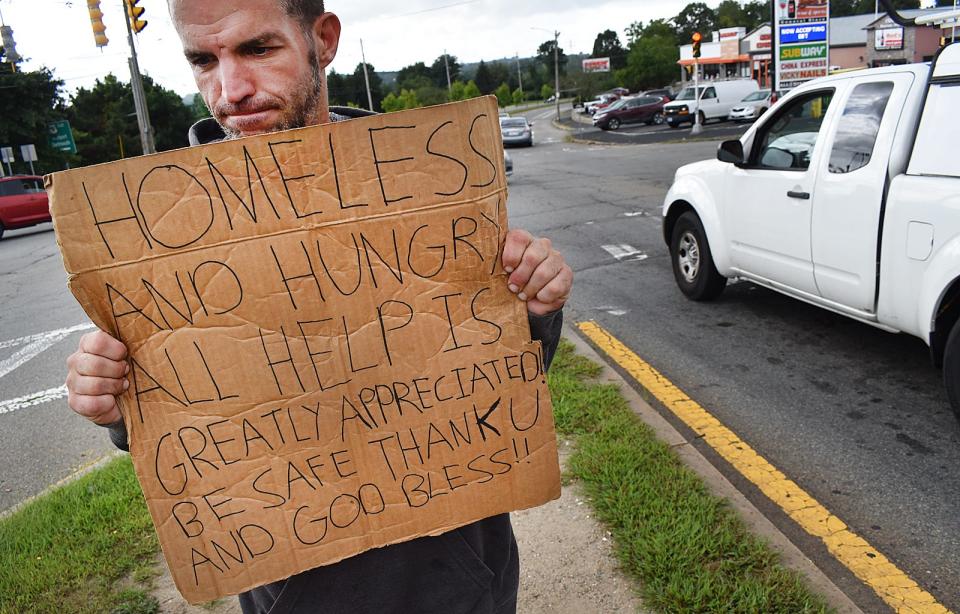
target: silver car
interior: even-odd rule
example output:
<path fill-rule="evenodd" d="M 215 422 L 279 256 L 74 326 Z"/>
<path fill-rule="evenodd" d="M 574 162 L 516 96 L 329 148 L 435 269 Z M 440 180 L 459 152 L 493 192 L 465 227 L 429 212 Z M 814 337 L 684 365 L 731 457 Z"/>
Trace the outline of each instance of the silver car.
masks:
<path fill-rule="evenodd" d="M 748 95 L 737 105 L 732 108 L 728 115 L 728 119 L 735 122 L 748 121 L 753 121 L 757 119 L 772 105 L 771 98 L 771 91 L 768 89 L 762 89 Z"/>
<path fill-rule="evenodd" d="M 500 119 L 500 125 L 502 134 L 502 138 L 504 145 L 510 145 L 533 146 L 533 128 L 524 117 L 505 117 Z"/>

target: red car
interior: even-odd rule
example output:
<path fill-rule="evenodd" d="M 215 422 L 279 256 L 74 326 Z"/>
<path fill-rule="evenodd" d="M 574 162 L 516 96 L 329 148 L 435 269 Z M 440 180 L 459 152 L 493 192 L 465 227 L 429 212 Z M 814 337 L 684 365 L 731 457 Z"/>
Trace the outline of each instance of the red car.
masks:
<path fill-rule="evenodd" d="M 51 221 L 48 198 L 43 186 L 43 178 L 38 176 L 14 176 L 10 177 L 0 177 L 0 239 L 6 230 L 17 229 Z"/>
<path fill-rule="evenodd" d="M 660 96 L 639 96 L 631 98 L 624 98 L 604 109 L 597 111 L 594 117 L 594 125 L 604 130 L 616 130 L 623 124 L 637 122 L 643 122 L 647 124 L 662 124 L 664 120 L 663 107 L 668 100 Z"/>

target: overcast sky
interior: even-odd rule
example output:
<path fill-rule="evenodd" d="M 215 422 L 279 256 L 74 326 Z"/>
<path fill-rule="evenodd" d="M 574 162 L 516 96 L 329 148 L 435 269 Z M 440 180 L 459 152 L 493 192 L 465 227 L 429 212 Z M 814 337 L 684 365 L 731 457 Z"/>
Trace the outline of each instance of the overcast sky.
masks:
<path fill-rule="evenodd" d="M 402 2 L 379 0 L 328 0 L 327 9 L 337 13 L 344 24 L 339 53 L 331 67 L 339 72 L 352 72 L 361 60 L 360 41 L 362 37 L 367 61 L 381 71 L 397 70 L 419 60 L 429 64 L 446 51 L 465 62 L 534 55 L 538 46 L 559 29 L 561 47 L 567 53 L 590 52 L 596 35 L 607 28 L 616 30 L 624 41 L 623 30 L 633 21 L 672 17 L 686 5 L 686 0 L 473 0 L 409 0 Z M 65 82 L 68 91 L 93 84 L 97 78 L 112 72 L 125 81 L 129 79 L 128 54 L 121 0 L 101 0 L 109 44 L 102 51 L 95 47 L 85 0 L 0 0 L 0 10 L 5 24 L 13 27 L 19 53 L 27 59 L 26 69 L 48 66 Z M 180 45 L 167 13 L 165 0 L 141 0 L 149 25 L 138 37 L 141 69 L 166 87 L 185 95 L 197 91 L 183 57 Z"/>

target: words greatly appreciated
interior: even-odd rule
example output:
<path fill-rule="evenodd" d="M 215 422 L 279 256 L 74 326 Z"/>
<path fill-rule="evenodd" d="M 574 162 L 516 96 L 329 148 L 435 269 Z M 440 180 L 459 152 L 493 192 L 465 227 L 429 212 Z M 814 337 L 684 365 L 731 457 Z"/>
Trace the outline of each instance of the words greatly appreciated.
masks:
<path fill-rule="evenodd" d="M 193 148 L 56 174 L 48 178 L 56 229 L 73 292 L 94 322 L 129 347 L 129 389 L 121 399 L 133 460 L 166 557 L 180 591 L 192 604 L 216 599 L 383 546 L 446 531 L 492 515 L 536 506 L 559 496 L 559 474 L 551 405 L 539 343 L 531 342 L 525 305 L 508 291 L 500 255 L 507 230 L 506 185 L 496 103 L 486 98 L 438 107 L 372 117 Z"/>

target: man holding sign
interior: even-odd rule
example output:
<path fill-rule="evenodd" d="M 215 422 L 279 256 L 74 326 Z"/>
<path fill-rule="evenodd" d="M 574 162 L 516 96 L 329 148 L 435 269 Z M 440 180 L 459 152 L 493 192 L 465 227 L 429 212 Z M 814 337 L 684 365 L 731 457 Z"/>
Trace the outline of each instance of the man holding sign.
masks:
<path fill-rule="evenodd" d="M 215 119 L 198 123 L 191 131 L 191 143 L 197 145 L 350 119 L 365 113 L 344 109 L 329 110 L 324 69 L 335 58 L 341 27 L 336 15 L 324 11 L 322 0 L 170 0 L 169 8 L 199 89 Z M 373 550 L 245 592 L 239 597 L 244 613 L 317 612 L 514 612 L 520 575 L 516 547 L 508 514 L 499 514 L 434 537 L 423 537 Z M 510 293 L 526 304 L 532 337 L 543 342 L 543 362 L 548 365 L 558 342 L 562 318 L 561 311 L 571 289 L 573 273 L 549 241 L 515 229 L 506 234 L 501 261 Z M 97 424 L 109 427 L 112 439 L 120 448 L 128 448 L 127 433 L 116 398 L 129 389 L 131 363 L 126 345 L 103 331 L 86 335 L 68 362 L 69 405 L 76 412 Z M 453 221 L 453 250 L 459 242 L 469 245 Z M 184 530 L 197 521 L 176 518 Z M 214 512 L 227 509 L 222 502 L 209 507 Z M 484 419 L 478 415 L 476 425 L 483 431 Z M 218 443 L 208 424 L 211 441 Z M 481 318 L 473 313 L 478 322 L 492 324 Z"/>

